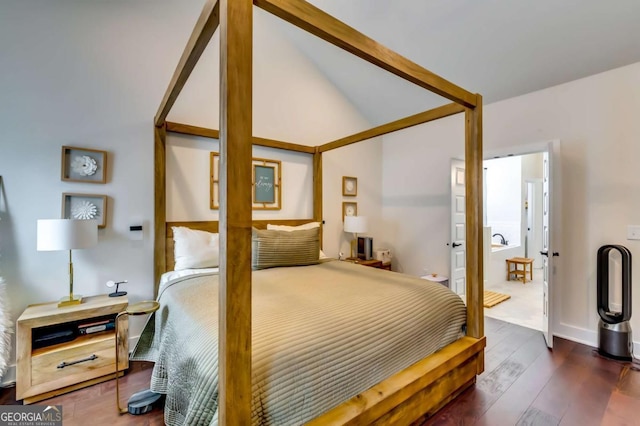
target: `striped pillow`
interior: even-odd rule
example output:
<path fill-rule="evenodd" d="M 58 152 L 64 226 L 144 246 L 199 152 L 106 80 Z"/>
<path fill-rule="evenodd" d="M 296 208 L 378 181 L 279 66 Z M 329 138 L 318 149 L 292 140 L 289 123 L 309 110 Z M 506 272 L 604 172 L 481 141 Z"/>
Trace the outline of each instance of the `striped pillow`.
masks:
<path fill-rule="evenodd" d="M 268 230 L 259 230 L 253 227 L 252 236 L 252 269 L 256 270 L 274 267 L 287 266 L 299 266 L 319 263 L 319 228 L 306 230 L 290 231 Z"/>

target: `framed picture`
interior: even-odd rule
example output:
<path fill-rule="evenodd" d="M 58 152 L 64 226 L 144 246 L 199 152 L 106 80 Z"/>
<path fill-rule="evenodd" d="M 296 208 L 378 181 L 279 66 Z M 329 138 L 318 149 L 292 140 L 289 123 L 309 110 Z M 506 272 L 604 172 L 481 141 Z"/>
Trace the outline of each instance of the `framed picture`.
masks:
<path fill-rule="evenodd" d="M 357 216 L 357 203 L 355 202 L 343 202 L 342 205 L 342 214 L 343 222 L 345 216 Z"/>
<path fill-rule="evenodd" d="M 252 208 L 255 210 L 281 210 L 281 162 L 277 160 L 272 160 L 260 158 L 253 158 L 252 187 Z M 219 209 L 220 203 L 219 193 L 220 183 L 220 157 L 218 152 L 210 152 L 210 209 Z"/>
<path fill-rule="evenodd" d="M 67 146 L 62 146 L 62 156 L 61 179 L 63 181 L 80 182 L 102 184 L 106 183 L 107 152 L 93 149 Z"/>
<path fill-rule="evenodd" d="M 219 193 L 219 181 L 220 159 L 220 155 L 216 152 L 211 152 L 210 155 L 210 209 L 214 210 L 219 209 L 220 204 Z"/>
<path fill-rule="evenodd" d="M 98 228 L 105 228 L 107 220 L 107 195 L 88 194 L 68 193 L 62 193 L 62 219 L 69 219 L 92 220 L 98 220 Z"/>
<path fill-rule="evenodd" d="M 253 158 L 252 189 L 252 193 L 253 209 L 258 210 L 281 210 L 281 161 L 258 158 Z"/>
<path fill-rule="evenodd" d="M 342 196 L 357 196 L 357 177 L 343 176 L 342 181 Z"/>

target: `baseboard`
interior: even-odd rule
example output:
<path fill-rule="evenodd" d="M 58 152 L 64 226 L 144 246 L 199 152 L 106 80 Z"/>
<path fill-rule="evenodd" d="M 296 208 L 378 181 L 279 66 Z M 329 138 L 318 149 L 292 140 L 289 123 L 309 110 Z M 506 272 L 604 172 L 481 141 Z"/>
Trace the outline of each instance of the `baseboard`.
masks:
<path fill-rule="evenodd" d="M 594 348 L 598 346 L 598 337 L 596 331 L 586 329 L 563 323 L 561 323 L 554 327 L 553 332 L 554 336 L 562 338 L 590 346 L 594 347 Z"/>
<path fill-rule="evenodd" d="M 590 346 L 596 348 L 598 347 L 598 335 L 597 331 L 590 330 L 562 323 L 561 322 L 553 331 L 554 336 Z M 633 353 L 640 357 L 640 342 L 634 339 L 633 344 Z"/>
<path fill-rule="evenodd" d="M 4 375 L 0 379 L 0 387 L 10 387 L 15 385 L 16 379 L 16 364 L 11 364 L 13 365 L 8 366 L 7 370 Z M 135 336 L 129 336 L 129 348 L 131 352 L 134 349 L 140 337 L 139 335 Z"/>
<path fill-rule="evenodd" d="M 15 385 L 16 379 L 16 368 L 15 364 L 13 364 L 8 366 L 7 370 L 4 375 L 0 378 L 0 387 L 11 387 Z"/>

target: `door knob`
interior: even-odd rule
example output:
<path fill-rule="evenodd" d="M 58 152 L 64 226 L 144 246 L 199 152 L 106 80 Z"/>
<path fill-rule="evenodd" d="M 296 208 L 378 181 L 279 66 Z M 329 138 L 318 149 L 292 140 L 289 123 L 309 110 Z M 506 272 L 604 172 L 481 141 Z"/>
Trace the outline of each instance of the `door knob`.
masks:
<path fill-rule="evenodd" d="M 544 256 L 548 257 L 548 251 L 540 251 L 540 254 Z"/>
<path fill-rule="evenodd" d="M 454 248 L 462 245 L 462 243 L 459 243 L 453 242 L 452 245 Z"/>

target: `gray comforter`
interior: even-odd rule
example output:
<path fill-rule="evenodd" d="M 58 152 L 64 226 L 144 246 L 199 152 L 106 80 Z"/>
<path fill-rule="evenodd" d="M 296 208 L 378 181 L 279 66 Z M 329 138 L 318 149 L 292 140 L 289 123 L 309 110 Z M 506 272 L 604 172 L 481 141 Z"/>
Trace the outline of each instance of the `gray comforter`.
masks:
<path fill-rule="evenodd" d="M 308 421 L 459 338 L 466 317 L 464 304 L 460 298 L 443 286 L 413 277 L 339 261 L 332 261 L 310 266 L 268 269 L 253 272 L 253 324 L 252 341 L 253 425 L 297 425 Z M 132 358 L 155 362 L 150 388 L 167 395 L 164 421 L 170 425 L 217 425 L 218 275 L 210 274 L 171 281 L 159 291 L 161 307 L 147 325 Z"/>

